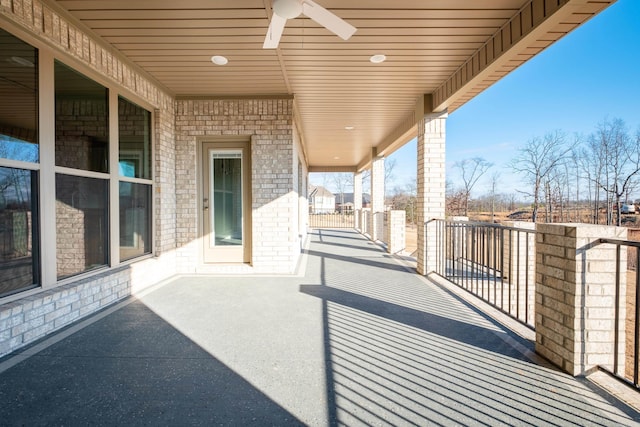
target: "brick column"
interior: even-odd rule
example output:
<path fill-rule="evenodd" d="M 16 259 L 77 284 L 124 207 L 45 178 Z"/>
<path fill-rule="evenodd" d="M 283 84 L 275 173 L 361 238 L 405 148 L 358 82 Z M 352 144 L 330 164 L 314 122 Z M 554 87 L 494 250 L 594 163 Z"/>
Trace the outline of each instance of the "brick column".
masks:
<path fill-rule="evenodd" d="M 363 191 L 362 172 L 355 172 L 354 175 L 354 182 L 353 186 L 354 190 L 353 198 L 354 208 L 354 225 L 357 231 L 363 231 L 361 222 L 362 204 L 362 193 Z"/>
<path fill-rule="evenodd" d="M 384 209 L 384 195 L 385 191 L 384 186 L 384 157 L 374 157 L 372 162 L 371 173 L 371 210 L 372 214 L 369 232 L 372 240 L 379 240 L 383 238 Z"/>
<path fill-rule="evenodd" d="M 445 128 L 447 112 L 436 114 L 426 115 L 418 124 L 417 157 L 417 223 L 418 227 L 417 270 L 419 274 L 427 274 L 435 269 L 436 252 L 439 248 L 436 238 L 435 224 L 428 221 L 438 218 L 445 218 Z"/>
<path fill-rule="evenodd" d="M 626 239 L 627 232 L 624 228 L 583 224 L 537 224 L 536 251 L 536 351 L 571 375 L 583 375 L 600 365 L 613 369 L 614 331 L 616 327 L 614 319 L 615 299 L 615 245 L 598 244 L 598 238 Z M 624 372 L 625 339 L 624 335 L 626 266 L 626 249 L 621 251 L 622 264 L 620 309 L 619 336 L 619 370 Z"/>
<path fill-rule="evenodd" d="M 388 212 L 389 217 L 388 222 L 386 241 L 387 243 L 387 252 L 394 254 L 403 251 L 406 247 L 406 211 L 402 210 L 392 210 Z"/>

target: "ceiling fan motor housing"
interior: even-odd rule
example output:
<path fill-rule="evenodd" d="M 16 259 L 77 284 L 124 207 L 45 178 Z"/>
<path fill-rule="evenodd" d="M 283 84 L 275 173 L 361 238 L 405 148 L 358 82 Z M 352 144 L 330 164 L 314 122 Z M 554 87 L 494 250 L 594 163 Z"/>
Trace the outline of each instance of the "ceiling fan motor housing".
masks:
<path fill-rule="evenodd" d="M 274 0 L 273 5 L 273 9 L 274 13 L 283 18 L 288 19 L 292 19 L 298 17 L 302 13 L 303 7 L 302 1 L 298 0 Z"/>

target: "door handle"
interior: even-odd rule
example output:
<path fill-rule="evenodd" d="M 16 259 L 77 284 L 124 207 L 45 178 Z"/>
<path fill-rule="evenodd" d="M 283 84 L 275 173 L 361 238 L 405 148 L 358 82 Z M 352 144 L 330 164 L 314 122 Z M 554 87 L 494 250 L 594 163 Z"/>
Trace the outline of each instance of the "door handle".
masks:
<path fill-rule="evenodd" d="M 209 208 L 209 203 L 208 205 L 209 200 L 206 198 L 204 199 L 203 200 L 203 210 L 208 210 Z"/>

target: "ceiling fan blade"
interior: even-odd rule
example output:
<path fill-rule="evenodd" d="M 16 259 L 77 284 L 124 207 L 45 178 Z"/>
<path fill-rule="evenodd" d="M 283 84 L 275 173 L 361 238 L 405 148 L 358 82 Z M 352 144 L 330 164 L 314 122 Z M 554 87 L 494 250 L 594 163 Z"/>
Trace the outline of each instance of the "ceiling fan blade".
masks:
<path fill-rule="evenodd" d="M 311 0 L 304 0 L 303 5 L 303 14 L 307 16 L 330 31 L 336 34 L 344 40 L 348 39 L 358 30 L 353 26 L 336 15 Z"/>
<path fill-rule="evenodd" d="M 269 27 L 264 41 L 263 48 L 266 49 L 273 49 L 277 48 L 282 34 L 287 20 L 274 13 L 273 13 Z"/>

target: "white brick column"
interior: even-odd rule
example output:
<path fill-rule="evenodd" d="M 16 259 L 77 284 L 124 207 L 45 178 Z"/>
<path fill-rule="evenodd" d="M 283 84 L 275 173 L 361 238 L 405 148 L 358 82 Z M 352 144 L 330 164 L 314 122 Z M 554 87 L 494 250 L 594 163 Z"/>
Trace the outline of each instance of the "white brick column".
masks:
<path fill-rule="evenodd" d="M 627 230 L 623 228 L 585 224 L 537 224 L 536 251 L 536 351 L 571 375 L 583 375 L 600 365 L 612 370 L 615 326 L 615 245 L 597 243 L 599 238 L 626 239 Z M 620 319 L 617 327 L 619 331 L 619 371 L 624 372 L 625 354 L 625 331 L 626 247 L 621 251 L 622 273 L 620 279 Z"/>
<path fill-rule="evenodd" d="M 402 210 L 392 210 L 388 213 L 389 215 L 386 240 L 387 244 L 387 252 L 393 254 L 403 251 L 406 247 L 406 211 Z"/>
<path fill-rule="evenodd" d="M 439 249 L 435 231 L 435 223 L 426 223 L 434 218 L 442 219 L 445 215 L 445 147 L 446 135 L 445 128 L 447 113 L 442 113 L 426 115 L 418 124 L 417 157 L 417 223 L 418 227 L 417 270 L 419 274 L 427 274 L 435 269 L 436 253 Z"/>
<path fill-rule="evenodd" d="M 384 186 L 384 175 L 385 171 L 384 166 L 384 157 L 373 157 L 371 169 L 371 209 L 372 215 L 369 232 L 372 240 L 378 240 L 383 239 L 384 207 L 384 195 L 385 191 Z"/>
<path fill-rule="evenodd" d="M 362 172 L 355 172 L 354 175 L 354 181 L 353 185 L 354 191 L 353 198 L 354 208 L 354 224 L 355 228 L 359 231 L 363 231 L 361 222 L 362 206 L 363 180 L 362 182 Z"/>

